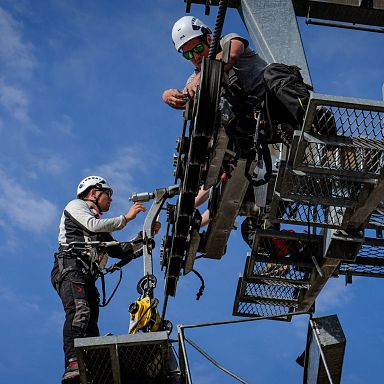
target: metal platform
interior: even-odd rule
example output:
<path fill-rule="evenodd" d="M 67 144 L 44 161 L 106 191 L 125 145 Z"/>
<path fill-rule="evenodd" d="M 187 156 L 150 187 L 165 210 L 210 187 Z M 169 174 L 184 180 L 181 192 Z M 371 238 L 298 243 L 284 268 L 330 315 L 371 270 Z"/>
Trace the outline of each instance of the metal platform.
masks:
<path fill-rule="evenodd" d="M 312 94 L 309 103 L 302 131 L 294 136 L 292 147 L 288 161 L 294 170 L 299 170 L 309 173 L 320 173 L 343 177 L 353 177 L 366 180 L 383 178 L 384 150 L 383 132 L 384 120 L 384 102 L 332 96 L 316 94 Z"/>
<path fill-rule="evenodd" d="M 323 95 L 312 93 L 302 131 L 295 131 L 287 162 L 281 162 L 272 200 L 270 216 L 272 221 L 291 224 L 312 226 L 333 229 L 343 229 L 365 227 L 371 215 L 380 203 L 384 189 L 384 143 L 383 138 L 384 116 L 384 102 Z M 381 227 L 380 213 L 375 213 L 371 228 Z"/>
<path fill-rule="evenodd" d="M 339 273 L 341 275 L 354 276 L 377 277 L 384 278 L 384 239 L 366 238 L 354 262 L 343 262 L 340 264 Z"/>
<path fill-rule="evenodd" d="M 314 271 L 314 266 L 312 258 L 320 258 L 322 253 L 321 236 L 309 236 L 305 233 L 299 234 L 298 233 L 266 230 L 259 230 L 256 235 L 253 247 L 252 253 L 248 255 L 243 274 L 239 279 L 233 311 L 233 315 L 240 316 L 261 316 L 283 314 L 288 314 L 283 320 L 290 320 L 289 314 L 299 311 L 307 290 L 311 287 Z"/>
<path fill-rule="evenodd" d="M 170 343 L 167 332 L 158 332 L 154 333 L 149 333 L 126 335 L 116 335 L 97 337 L 75 339 L 75 347 L 78 358 L 82 384 L 123 384 L 127 383 L 136 384 L 159 384 L 163 383 L 175 384 L 180 383 L 180 372 L 178 369 L 176 361 L 170 348 Z"/>
<path fill-rule="evenodd" d="M 345 208 L 340 205 L 333 205 L 327 206 L 320 204 L 311 204 L 303 202 L 298 202 L 290 200 L 281 199 L 276 193 L 271 204 L 270 217 L 271 221 L 296 225 L 313 226 L 325 228 L 329 228 L 342 229 L 347 227 L 348 223 L 348 217 Z"/>
<path fill-rule="evenodd" d="M 336 177 L 332 175 L 322 174 L 308 174 L 303 172 L 290 169 L 283 163 L 281 163 L 279 169 L 278 183 L 275 188 L 275 192 L 279 192 L 281 198 L 304 202 L 315 205 L 319 204 L 328 206 L 336 204 L 341 207 L 352 208 L 359 206 L 368 196 L 370 190 L 374 187 L 374 183 L 365 183 L 349 178 L 345 179 Z"/>
<path fill-rule="evenodd" d="M 345 275 L 351 283 L 351 276 L 384 277 L 384 239 L 372 238 L 363 238 L 356 249 L 353 241 L 348 241 L 348 246 L 352 246 L 352 256 L 346 256 L 341 252 L 336 252 L 336 258 L 331 254 L 327 253 L 325 248 L 327 243 L 325 236 L 327 231 L 320 235 L 311 235 L 286 231 L 264 230 L 258 230 L 256 234 L 252 252 L 248 254 L 245 265 L 244 272 L 239 278 L 232 315 L 249 317 L 288 314 L 280 320 L 290 320 L 290 314 L 300 311 L 309 311 L 329 278 L 333 276 Z M 344 257 L 352 257 L 352 260 L 343 260 Z M 337 233 L 333 236 L 337 237 Z M 347 247 L 347 251 L 351 248 Z"/>
<path fill-rule="evenodd" d="M 307 17 L 345 22 L 358 24 L 362 24 L 380 26 L 384 26 L 384 3 L 380 0 L 367 1 L 361 0 L 292 0 L 294 7 L 297 16 Z"/>

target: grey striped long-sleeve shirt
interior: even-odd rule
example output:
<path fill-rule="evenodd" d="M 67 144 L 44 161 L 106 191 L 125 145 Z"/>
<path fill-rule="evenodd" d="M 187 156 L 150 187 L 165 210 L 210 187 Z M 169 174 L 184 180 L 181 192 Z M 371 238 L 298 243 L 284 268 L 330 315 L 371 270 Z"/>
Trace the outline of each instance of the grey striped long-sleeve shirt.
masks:
<path fill-rule="evenodd" d="M 75 199 L 68 203 L 63 212 L 60 223 L 58 240 L 61 248 L 65 248 L 69 244 L 73 242 L 84 243 L 95 241 L 113 241 L 112 232 L 123 229 L 126 225 L 127 221 L 123 215 L 117 217 L 104 219 L 98 218 L 98 214 L 84 201 L 80 199 Z M 137 237 L 130 242 L 119 245 L 109 247 L 105 250 L 109 256 L 121 259 L 120 266 L 124 265 L 134 258 L 139 257 L 142 253 L 142 242 L 139 241 L 141 237 L 141 232 Z"/>

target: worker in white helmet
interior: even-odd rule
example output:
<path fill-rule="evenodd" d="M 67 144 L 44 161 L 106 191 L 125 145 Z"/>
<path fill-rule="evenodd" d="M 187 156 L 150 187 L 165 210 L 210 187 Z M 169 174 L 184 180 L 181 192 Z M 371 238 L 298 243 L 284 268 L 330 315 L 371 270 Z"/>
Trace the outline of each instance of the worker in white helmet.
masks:
<path fill-rule="evenodd" d="M 143 245 L 141 233 L 134 239 L 122 245 L 115 245 L 105 248 L 89 247 L 91 243 L 113 241 L 112 232 L 122 229 L 140 213 L 147 209 L 139 201 L 132 205 L 128 212 L 117 217 L 109 218 L 102 218 L 102 214 L 111 208 L 113 189 L 102 176 L 88 176 L 81 181 L 77 188 L 77 198 L 69 202 L 63 212 L 60 223 L 59 232 L 59 249 L 55 256 L 54 265 L 51 275 L 52 284 L 60 297 L 65 311 L 65 320 L 63 328 L 63 336 L 65 359 L 65 369 L 62 379 L 62 383 L 69 383 L 76 382 L 79 378 L 79 370 L 77 358 L 74 347 L 74 338 L 99 336 L 98 320 L 99 312 L 99 295 L 95 284 L 100 273 L 106 266 L 108 256 L 121 259 L 115 266 L 121 268 L 135 258 L 142 256 L 142 249 Z M 153 228 L 153 235 L 159 231 L 160 223 L 156 222 Z"/>
<path fill-rule="evenodd" d="M 258 109 L 268 93 L 269 110 L 271 119 L 290 124 L 290 133 L 291 137 L 295 128 L 301 125 L 309 99 L 309 86 L 304 83 L 297 66 L 274 63 L 268 65 L 254 50 L 250 48 L 247 40 L 234 32 L 221 37 L 216 59 L 221 59 L 223 45 L 230 40 L 230 56 L 229 63 L 224 66 L 225 73 L 231 71 L 235 74 L 241 93 L 245 98 L 235 97 L 230 100 L 239 115 L 248 115 L 253 117 L 254 110 Z M 188 97 L 192 99 L 200 82 L 201 66 L 204 57 L 208 57 L 211 40 L 211 30 L 204 22 L 193 16 L 184 16 L 175 23 L 172 30 L 172 39 L 176 50 L 182 54 L 185 59 L 191 62 L 195 69 L 193 74 L 189 77 L 183 90 L 169 89 L 164 91 L 162 97 L 165 103 L 176 109 L 184 109 Z M 290 141 L 292 137 L 285 138 Z"/>
<path fill-rule="evenodd" d="M 255 128 L 254 111 L 265 107 L 264 103 L 268 95 L 268 113 L 261 122 L 268 137 L 269 142 L 285 142 L 290 145 L 294 129 L 299 129 L 302 123 L 309 99 L 309 86 L 305 85 L 297 67 L 274 63 L 268 65 L 254 50 L 250 48 L 247 40 L 236 33 L 230 33 L 221 38 L 216 59 L 221 59 L 224 44 L 230 41 L 230 48 L 229 63 L 225 64 L 224 71 L 230 74 L 237 81 L 235 89 L 240 89 L 238 95 L 227 95 L 237 118 L 231 133 L 232 137 L 240 138 L 245 144 L 245 148 L 252 146 Z M 193 98 L 200 81 L 202 59 L 208 57 L 211 40 L 211 29 L 204 22 L 193 16 L 184 16 L 175 23 L 172 30 L 172 39 L 176 50 L 182 54 L 185 59 L 191 62 L 195 69 L 193 74 L 189 77 L 184 88 L 180 90 L 175 88 L 164 90 L 162 97 L 165 103 L 176 109 L 183 109 L 188 98 Z M 208 191 L 200 190 L 195 202 L 197 207 L 208 198 Z M 208 223 L 209 212 L 204 212 L 202 225 Z M 278 127 L 273 125 L 274 121 L 283 122 Z M 227 134 L 230 129 L 226 128 Z"/>

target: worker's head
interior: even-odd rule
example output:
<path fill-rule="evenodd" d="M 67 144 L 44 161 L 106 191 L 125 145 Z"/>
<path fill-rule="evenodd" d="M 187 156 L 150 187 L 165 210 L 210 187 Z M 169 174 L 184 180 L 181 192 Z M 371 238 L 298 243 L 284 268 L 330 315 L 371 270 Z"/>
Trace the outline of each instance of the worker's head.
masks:
<path fill-rule="evenodd" d="M 200 70 L 203 57 L 208 57 L 209 50 L 209 46 L 211 42 L 211 32 L 210 28 L 197 18 L 192 16 L 184 16 L 175 23 L 172 30 L 172 39 L 175 47 L 178 52 L 182 53 L 184 58 L 191 61 L 193 65 L 194 65 Z"/>
<path fill-rule="evenodd" d="M 106 180 L 99 176 L 88 176 L 79 183 L 77 190 L 77 197 L 83 200 L 92 202 L 96 205 L 100 212 L 105 212 L 109 210 L 112 199 L 113 190 L 108 184 Z"/>

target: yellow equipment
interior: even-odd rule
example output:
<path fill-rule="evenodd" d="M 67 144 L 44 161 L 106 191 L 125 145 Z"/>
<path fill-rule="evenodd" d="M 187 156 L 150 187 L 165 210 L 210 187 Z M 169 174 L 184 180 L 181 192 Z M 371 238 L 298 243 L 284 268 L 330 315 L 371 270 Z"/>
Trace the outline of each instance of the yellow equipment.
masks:
<path fill-rule="evenodd" d="M 129 308 L 130 316 L 129 334 L 134 334 L 141 330 L 145 332 L 155 332 L 160 329 L 161 321 L 160 315 L 157 308 L 158 304 L 158 300 L 154 298 L 151 299 L 149 296 L 146 296 L 132 303 Z"/>

